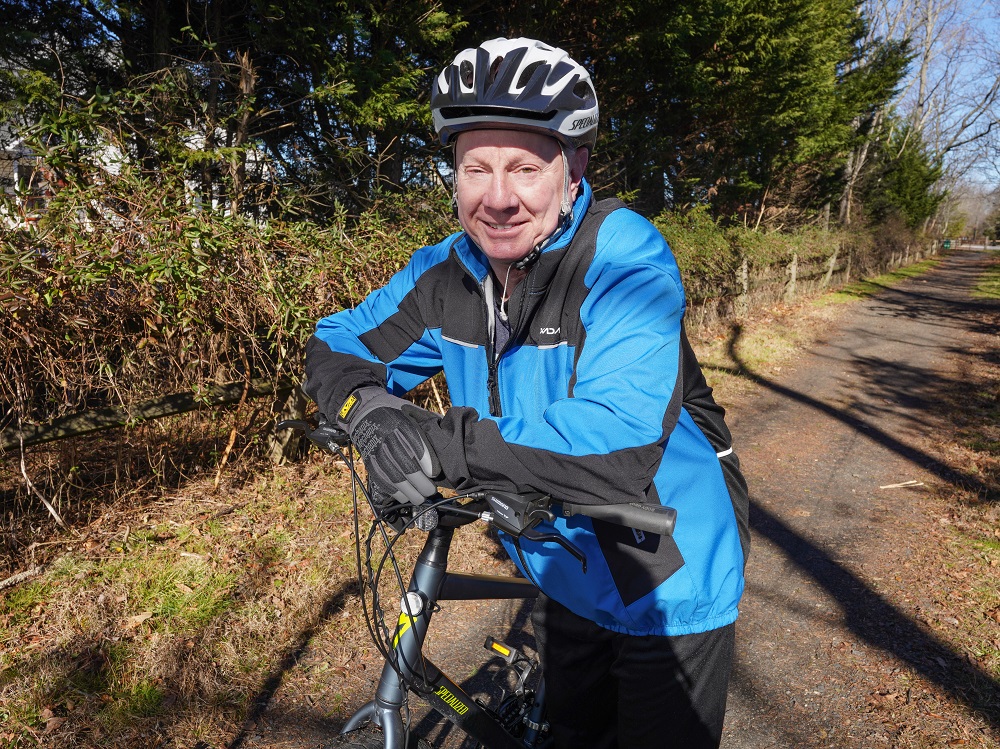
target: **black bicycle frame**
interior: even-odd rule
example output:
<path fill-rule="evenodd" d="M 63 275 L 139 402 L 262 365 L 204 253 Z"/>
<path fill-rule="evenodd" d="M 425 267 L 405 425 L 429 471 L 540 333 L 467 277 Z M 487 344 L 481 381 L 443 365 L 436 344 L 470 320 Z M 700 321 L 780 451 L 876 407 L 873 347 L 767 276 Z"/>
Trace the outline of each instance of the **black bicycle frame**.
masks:
<path fill-rule="evenodd" d="M 404 749 L 405 732 L 401 711 L 405 703 L 407 682 L 439 712 L 474 739 L 493 749 L 522 749 L 533 746 L 538 732 L 531 726 L 540 724 L 544 687 L 540 685 L 523 740 L 512 737 L 493 714 L 480 705 L 423 655 L 422 650 L 431 617 L 438 600 L 527 599 L 538 597 L 538 590 L 530 581 L 520 578 L 447 572 L 448 556 L 455 528 L 440 526 L 430 531 L 413 570 L 408 591 L 419 596 L 420 602 L 404 603 L 391 644 L 396 663 L 387 661 L 383 669 L 374 700 L 364 706 L 348 720 L 341 732 L 346 734 L 369 719 L 382 728 L 386 749 Z"/>

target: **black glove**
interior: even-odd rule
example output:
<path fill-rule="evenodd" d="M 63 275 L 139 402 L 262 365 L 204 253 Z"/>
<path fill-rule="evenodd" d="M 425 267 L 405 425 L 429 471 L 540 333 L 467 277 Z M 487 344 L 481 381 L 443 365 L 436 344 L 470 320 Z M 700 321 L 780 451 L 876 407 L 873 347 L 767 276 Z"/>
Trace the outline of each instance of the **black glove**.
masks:
<path fill-rule="evenodd" d="M 373 503 L 384 506 L 389 500 L 417 505 L 437 492 L 434 481 L 441 473 L 440 461 L 414 421 L 407 417 L 406 410 L 418 412 L 422 410 L 407 401 L 389 394 L 381 387 L 363 387 L 353 392 L 345 401 L 336 416 L 336 424 L 346 430 L 359 451 L 368 471 L 372 487 Z"/>

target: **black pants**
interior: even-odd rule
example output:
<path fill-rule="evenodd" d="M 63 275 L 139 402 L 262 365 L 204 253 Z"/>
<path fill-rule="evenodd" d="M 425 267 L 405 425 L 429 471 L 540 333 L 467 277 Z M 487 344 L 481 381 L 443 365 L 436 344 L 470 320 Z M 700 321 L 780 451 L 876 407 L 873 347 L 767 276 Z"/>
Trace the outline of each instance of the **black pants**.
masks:
<path fill-rule="evenodd" d="M 674 637 L 622 635 L 600 627 L 543 595 L 537 600 L 532 616 L 546 681 L 546 700 L 548 716 L 557 749 L 715 749 L 720 745 L 734 646 L 734 624 L 704 633 Z"/>

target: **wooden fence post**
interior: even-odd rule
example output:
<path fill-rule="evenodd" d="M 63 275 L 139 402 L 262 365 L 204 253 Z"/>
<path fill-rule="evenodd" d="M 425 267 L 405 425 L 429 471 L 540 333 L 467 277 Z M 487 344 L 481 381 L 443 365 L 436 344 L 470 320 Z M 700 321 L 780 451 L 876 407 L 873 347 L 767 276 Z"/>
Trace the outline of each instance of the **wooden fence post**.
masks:
<path fill-rule="evenodd" d="M 797 273 L 797 253 L 793 253 L 791 261 L 787 268 L 786 273 L 788 277 L 788 281 L 786 285 L 784 296 L 785 301 L 789 302 L 794 299 L 796 293 Z"/>
<path fill-rule="evenodd" d="M 749 312 L 749 278 L 748 259 L 744 256 L 740 267 L 736 274 L 736 280 L 739 291 L 735 301 L 734 310 L 736 317 L 745 317 Z"/>
<path fill-rule="evenodd" d="M 282 465 L 294 459 L 300 445 L 302 437 L 300 433 L 294 430 L 286 430 L 282 432 L 276 432 L 272 430 L 267 439 L 268 450 L 268 456 L 273 464 Z M 279 421 L 283 419 L 304 419 L 308 400 L 300 385 L 296 385 L 291 390 L 278 417 Z"/>
<path fill-rule="evenodd" d="M 832 280 L 832 277 L 835 269 L 840 247 L 839 244 L 835 246 L 834 251 L 829 260 L 828 268 L 826 273 L 820 284 L 820 288 L 824 288 L 828 287 Z"/>

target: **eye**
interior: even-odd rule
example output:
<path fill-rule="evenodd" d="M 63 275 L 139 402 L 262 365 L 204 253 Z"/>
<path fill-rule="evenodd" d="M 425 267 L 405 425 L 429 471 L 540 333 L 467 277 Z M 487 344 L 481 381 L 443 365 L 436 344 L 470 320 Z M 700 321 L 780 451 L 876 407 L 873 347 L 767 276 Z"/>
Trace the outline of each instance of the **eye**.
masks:
<path fill-rule="evenodd" d="M 511 170 L 511 174 L 519 178 L 529 179 L 534 177 L 541 173 L 541 170 L 538 165 L 532 164 L 522 164 L 517 166 Z"/>

